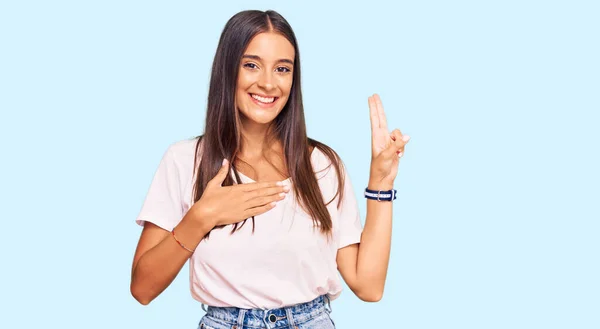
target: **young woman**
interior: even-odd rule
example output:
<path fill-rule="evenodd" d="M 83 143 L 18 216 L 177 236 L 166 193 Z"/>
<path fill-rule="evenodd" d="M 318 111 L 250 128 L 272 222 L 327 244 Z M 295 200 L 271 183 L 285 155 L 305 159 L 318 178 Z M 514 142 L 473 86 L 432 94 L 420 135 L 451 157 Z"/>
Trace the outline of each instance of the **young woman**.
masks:
<path fill-rule="evenodd" d="M 202 136 L 173 143 L 166 151 L 155 174 L 141 211 L 136 221 L 144 227 L 133 260 L 131 294 L 142 304 L 147 305 L 166 288 L 189 259 L 192 297 L 209 307 L 199 324 L 199 328 L 333 328 L 328 301 L 339 297 L 342 287 L 337 271 L 360 300 L 375 302 L 382 297 L 388 264 L 391 243 L 393 186 L 400 157 L 409 138 L 397 129 L 389 133 L 380 99 L 376 94 L 368 99 L 372 132 L 372 156 L 369 184 L 366 191 L 367 213 L 364 229 L 361 224 L 357 202 L 351 183 L 337 154 L 325 145 L 307 137 L 302 102 L 299 53 L 295 35 L 286 20 L 274 11 L 244 11 L 233 16 L 223 29 L 212 68 L 205 131 Z"/>

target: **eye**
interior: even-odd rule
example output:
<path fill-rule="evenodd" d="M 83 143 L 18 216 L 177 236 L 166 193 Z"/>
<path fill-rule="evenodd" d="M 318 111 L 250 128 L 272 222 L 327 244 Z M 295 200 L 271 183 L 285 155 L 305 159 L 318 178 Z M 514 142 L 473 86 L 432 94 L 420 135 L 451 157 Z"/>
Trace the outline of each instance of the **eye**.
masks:
<path fill-rule="evenodd" d="M 249 68 L 250 69 L 255 69 L 259 67 L 255 64 L 250 62 L 246 63 L 242 66 Z"/>
<path fill-rule="evenodd" d="M 288 68 L 284 66 L 280 67 L 279 66 L 276 70 L 277 72 L 282 73 L 287 73 L 292 71 Z"/>

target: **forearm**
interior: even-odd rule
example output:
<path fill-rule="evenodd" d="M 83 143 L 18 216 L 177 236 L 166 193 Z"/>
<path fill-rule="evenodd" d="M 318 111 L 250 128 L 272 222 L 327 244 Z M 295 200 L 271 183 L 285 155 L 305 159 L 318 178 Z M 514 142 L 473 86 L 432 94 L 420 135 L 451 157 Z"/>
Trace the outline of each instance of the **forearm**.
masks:
<path fill-rule="evenodd" d="M 357 279 L 361 284 L 362 290 L 380 296 L 382 296 L 388 268 L 391 245 L 392 219 L 392 202 L 384 201 L 381 202 L 374 200 L 367 199 L 367 213 L 358 253 L 357 266 Z M 368 189 L 379 190 L 387 190 L 392 189 L 394 183 L 383 183 L 369 182 Z"/>
<path fill-rule="evenodd" d="M 142 304 L 146 305 L 163 292 L 171 283 L 180 271 L 187 260 L 191 257 L 192 253 L 181 247 L 170 233 L 164 237 L 162 241 L 142 255 L 136 265 L 132 273 L 131 290 L 134 297 Z M 206 234 L 210 229 L 210 225 L 202 225 L 195 221 L 190 220 L 185 217 L 174 229 L 178 240 L 184 244 L 189 249 L 194 250 Z"/>

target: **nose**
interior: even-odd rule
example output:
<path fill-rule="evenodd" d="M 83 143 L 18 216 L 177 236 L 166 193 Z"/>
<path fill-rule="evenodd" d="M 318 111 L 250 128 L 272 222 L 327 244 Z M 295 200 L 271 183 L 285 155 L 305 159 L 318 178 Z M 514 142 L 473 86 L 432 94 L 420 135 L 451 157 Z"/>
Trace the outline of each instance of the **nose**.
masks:
<path fill-rule="evenodd" d="M 271 72 L 270 72 L 266 70 L 261 74 L 259 81 L 258 82 L 258 86 L 266 91 L 269 91 L 275 88 L 275 82 Z"/>

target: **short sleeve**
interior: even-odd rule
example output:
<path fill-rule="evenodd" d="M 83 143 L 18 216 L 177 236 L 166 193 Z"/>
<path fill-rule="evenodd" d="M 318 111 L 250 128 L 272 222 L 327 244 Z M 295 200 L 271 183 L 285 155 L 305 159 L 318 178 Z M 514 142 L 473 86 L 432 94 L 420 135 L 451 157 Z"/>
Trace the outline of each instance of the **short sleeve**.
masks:
<path fill-rule="evenodd" d="M 171 231 L 179 223 L 183 216 L 182 197 L 180 174 L 173 150 L 173 145 L 171 145 L 164 154 L 155 173 L 140 212 L 136 220 L 137 224 L 143 226 L 146 221 L 150 222 L 166 230 Z"/>
<path fill-rule="evenodd" d="M 346 170 L 344 170 L 345 182 L 342 202 L 338 210 L 339 230 L 338 250 L 352 244 L 359 243 L 360 241 L 363 228 L 361 222 L 360 214 L 356 196 L 354 192 L 352 184 Z"/>

